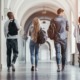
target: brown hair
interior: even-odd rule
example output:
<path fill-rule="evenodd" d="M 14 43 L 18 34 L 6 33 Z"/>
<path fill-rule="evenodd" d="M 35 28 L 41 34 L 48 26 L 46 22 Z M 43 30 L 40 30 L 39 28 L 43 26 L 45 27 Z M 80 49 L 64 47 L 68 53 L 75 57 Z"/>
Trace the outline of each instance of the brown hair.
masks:
<path fill-rule="evenodd" d="M 9 19 L 14 19 L 14 16 L 12 12 L 8 12 L 7 15 Z"/>
<path fill-rule="evenodd" d="M 60 7 L 57 11 L 57 14 L 59 14 L 65 11 L 61 8 Z"/>
<path fill-rule="evenodd" d="M 33 27 L 34 25 L 33 32 L 33 36 L 35 41 L 37 41 L 37 38 L 38 34 L 40 27 L 39 29 L 40 25 L 38 17 L 35 17 L 33 20 Z"/>
<path fill-rule="evenodd" d="M 80 23 L 80 18 L 79 16 L 78 22 Z"/>
<path fill-rule="evenodd" d="M 51 19 L 50 24 L 54 24 L 54 19 Z"/>

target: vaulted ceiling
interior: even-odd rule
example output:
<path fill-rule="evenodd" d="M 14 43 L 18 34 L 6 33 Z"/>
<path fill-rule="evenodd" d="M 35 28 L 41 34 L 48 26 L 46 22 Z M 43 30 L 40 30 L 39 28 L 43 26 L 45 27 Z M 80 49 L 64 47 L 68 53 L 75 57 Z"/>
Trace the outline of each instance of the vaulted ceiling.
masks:
<path fill-rule="evenodd" d="M 4 6 L 5 4 L 4 8 L 6 13 L 8 12 L 6 11 L 13 11 L 17 19 L 21 22 L 22 22 L 22 26 L 29 17 L 30 16 L 36 12 L 43 10 L 44 6 L 47 11 L 51 11 L 55 13 L 57 12 L 55 11 L 59 8 L 63 8 L 65 11 L 66 16 L 69 20 L 70 13 L 72 10 L 73 14 L 73 16 L 76 12 L 75 11 L 76 7 L 74 9 L 74 5 L 75 7 L 76 5 L 75 1 L 77 2 L 77 0 L 9 0 L 4 0 Z"/>

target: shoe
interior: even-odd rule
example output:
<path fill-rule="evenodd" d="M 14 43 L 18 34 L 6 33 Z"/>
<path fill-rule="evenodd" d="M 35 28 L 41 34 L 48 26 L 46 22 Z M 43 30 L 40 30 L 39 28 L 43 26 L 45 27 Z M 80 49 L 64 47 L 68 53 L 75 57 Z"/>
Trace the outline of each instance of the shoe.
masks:
<path fill-rule="evenodd" d="M 36 66 L 35 71 L 38 71 L 38 68 Z"/>
<path fill-rule="evenodd" d="M 10 68 L 8 68 L 7 71 L 10 72 Z"/>
<path fill-rule="evenodd" d="M 57 72 L 60 72 L 60 64 L 56 65 L 58 66 Z"/>
<path fill-rule="evenodd" d="M 12 66 L 12 71 L 15 72 L 15 67 L 13 63 Z"/>
<path fill-rule="evenodd" d="M 57 69 L 57 72 L 60 72 L 60 69 Z"/>
<path fill-rule="evenodd" d="M 34 66 L 32 66 L 31 69 L 31 71 L 34 71 Z"/>
<path fill-rule="evenodd" d="M 64 67 L 66 66 L 62 65 L 62 71 L 64 71 Z"/>

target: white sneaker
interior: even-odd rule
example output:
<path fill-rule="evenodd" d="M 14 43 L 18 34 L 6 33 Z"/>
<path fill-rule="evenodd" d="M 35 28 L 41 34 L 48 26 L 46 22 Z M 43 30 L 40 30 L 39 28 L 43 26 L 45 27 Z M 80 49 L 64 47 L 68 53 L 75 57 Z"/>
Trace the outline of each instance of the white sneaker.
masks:
<path fill-rule="evenodd" d="M 10 72 L 10 68 L 8 68 L 7 71 Z"/>
<path fill-rule="evenodd" d="M 38 68 L 35 68 L 35 71 L 38 71 Z"/>
<path fill-rule="evenodd" d="M 12 71 L 15 72 L 15 67 L 13 63 L 12 66 Z"/>

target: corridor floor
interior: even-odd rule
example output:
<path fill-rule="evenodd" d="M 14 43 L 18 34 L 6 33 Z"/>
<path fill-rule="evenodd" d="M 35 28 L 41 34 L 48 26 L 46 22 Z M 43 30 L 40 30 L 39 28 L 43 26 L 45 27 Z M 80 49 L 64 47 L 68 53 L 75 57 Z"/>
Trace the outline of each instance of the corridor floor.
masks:
<path fill-rule="evenodd" d="M 13 73 L 12 71 L 8 73 L 6 69 L 3 69 L 1 73 L 0 71 L 0 80 L 80 80 L 80 70 L 77 65 L 77 67 L 76 67 L 69 65 L 67 65 L 65 71 L 63 72 L 59 72 L 59 73 L 55 70 L 57 70 L 56 65 L 54 62 L 48 62 L 46 63 L 39 63 L 38 71 L 34 72 L 32 72 L 30 71 L 31 65 L 27 63 L 26 66 L 24 64 L 20 65 L 19 64 L 16 68 L 16 72 Z"/>

